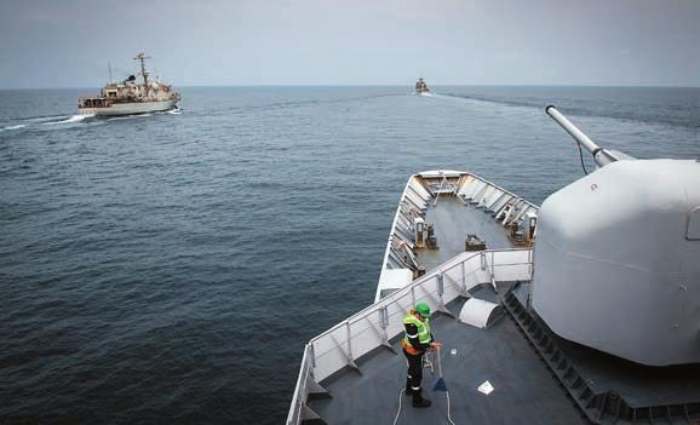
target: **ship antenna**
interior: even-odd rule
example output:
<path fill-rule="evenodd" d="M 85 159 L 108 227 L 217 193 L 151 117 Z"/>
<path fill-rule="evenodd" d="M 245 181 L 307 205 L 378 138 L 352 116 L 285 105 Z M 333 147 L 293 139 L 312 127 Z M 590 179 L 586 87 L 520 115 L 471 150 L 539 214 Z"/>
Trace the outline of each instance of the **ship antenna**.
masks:
<path fill-rule="evenodd" d="M 141 69 L 141 73 L 143 77 L 144 81 L 145 94 L 148 95 L 148 89 L 149 91 L 148 82 L 148 75 L 149 75 L 145 68 L 145 59 L 149 59 L 152 57 L 147 56 L 142 52 L 137 55 L 134 59 L 134 60 L 138 60 L 140 61 Z"/>
<path fill-rule="evenodd" d="M 111 62 L 108 61 L 108 67 L 109 83 L 111 84 L 113 81 L 112 73 Z"/>

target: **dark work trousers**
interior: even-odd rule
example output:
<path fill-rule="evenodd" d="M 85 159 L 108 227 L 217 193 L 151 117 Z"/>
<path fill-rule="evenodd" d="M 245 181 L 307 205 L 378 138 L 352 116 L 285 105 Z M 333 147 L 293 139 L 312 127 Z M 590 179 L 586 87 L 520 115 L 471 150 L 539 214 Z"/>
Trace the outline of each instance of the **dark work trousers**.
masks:
<path fill-rule="evenodd" d="M 419 390 L 421 385 L 423 369 L 423 358 L 424 352 L 417 355 L 410 354 L 405 350 L 403 350 L 404 354 L 408 361 L 408 370 L 407 385 L 410 385 L 411 389 L 415 391 Z"/>

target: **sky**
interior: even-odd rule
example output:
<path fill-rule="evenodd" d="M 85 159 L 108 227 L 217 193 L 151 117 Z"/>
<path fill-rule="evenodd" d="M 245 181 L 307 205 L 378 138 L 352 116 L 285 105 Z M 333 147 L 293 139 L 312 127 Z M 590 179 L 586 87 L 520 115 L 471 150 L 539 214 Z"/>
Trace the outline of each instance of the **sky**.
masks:
<path fill-rule="evenodd" d="M 115 80 L 136 71 L 135 53 L 144 51 L 152 57 L 148 66 L 163 80 L 178 86 L 201 85 L 408 85 L 421 75 L 433 85 L 631 85 L 700 86 L 700 0 L 228 0 L 0 0 L 0 88 L 99 87 L 108 80 L 107 64 L 111 62 Z"/>

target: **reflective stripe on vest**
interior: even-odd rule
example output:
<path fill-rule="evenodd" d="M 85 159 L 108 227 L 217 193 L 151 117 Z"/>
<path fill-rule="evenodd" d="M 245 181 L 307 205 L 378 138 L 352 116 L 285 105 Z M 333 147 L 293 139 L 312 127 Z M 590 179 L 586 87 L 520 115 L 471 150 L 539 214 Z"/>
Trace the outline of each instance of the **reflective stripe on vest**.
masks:
<path fill-rule="evenodd" d="M 431 340 L 430 326 L 428 317 L 423 321 L 416 318 L 414 314 L 409 313 L 404 317 L 403 321 L 404 325 L 411 324 L 415 325 L 418 331 L 418 337 L 419 343 L 424 344 L 429 344 Z M 404 342 L 410 344 L 409 338 L 407 334 L 404 338 Z"/>

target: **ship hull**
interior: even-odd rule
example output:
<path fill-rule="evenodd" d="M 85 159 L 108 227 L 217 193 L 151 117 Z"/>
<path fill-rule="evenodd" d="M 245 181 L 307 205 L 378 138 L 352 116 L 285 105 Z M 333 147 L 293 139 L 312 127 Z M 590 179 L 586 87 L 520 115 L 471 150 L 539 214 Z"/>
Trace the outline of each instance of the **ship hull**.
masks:
<path fill-rule="evenodd" d="M 93 114 L 96 116 L 117 116 L 141 114 L 152 112 L 166 111 L 175 108 L 178 102 L 174 100 L 166 100 L 168 101 L 128 103 L 124 103 L 114 104 L 108 107 L 88 108 L 79 108 L 79 114 Z"/>

